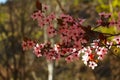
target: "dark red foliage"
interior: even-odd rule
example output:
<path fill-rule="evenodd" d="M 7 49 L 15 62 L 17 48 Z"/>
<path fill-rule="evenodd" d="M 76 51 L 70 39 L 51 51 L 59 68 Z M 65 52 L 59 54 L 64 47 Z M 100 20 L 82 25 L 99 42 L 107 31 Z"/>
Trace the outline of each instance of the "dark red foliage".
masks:
<path fill-rule="evenodd" d="M 42 11 L 42 5 L 39 0 L 36 0 L 36 8 L 41 11 Z"/>

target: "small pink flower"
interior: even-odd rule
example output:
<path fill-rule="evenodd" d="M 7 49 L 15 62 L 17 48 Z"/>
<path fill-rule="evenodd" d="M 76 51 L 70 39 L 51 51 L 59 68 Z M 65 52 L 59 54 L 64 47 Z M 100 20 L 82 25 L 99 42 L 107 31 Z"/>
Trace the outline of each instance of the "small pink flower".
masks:
<path fill-rule="evenodd" d="M 39 10 L 40 11 L 36 12 L 37 18 L 38 19 L 43 17 L 43 15 L 41 11 Z"/>
<path fill-rule="evenodd" d="M 45 23 L 43 21 L 39 21 L 38 24 L 39 27 L 41 28 L 45 26 Z"/>
<path fill-rule="evenodd" d="M 50 19 L 48 16 L 45 20 L 45 23 L 48 24 L 49 24 L 51 20 Z"/>
<path fill-rule="evenodd" d="M 74 60 L 79 60 L 79 56 L 78 52 L 76 52 L 72 54 Z"/>
<path fill-rule="evenodd" d="M 69 63 L 73 61 L 73 56 L 69 55 L 71 56 L 66 57 L 65 60 L 68 64 Z"/>
<path fill-rule="evenodd" d="M 22 45 L 23 50 L 27 50 L 28 49 L 27 44 L 28 43 L 24 41 L 23 40 Z"/>
<path fill-rule="evenodd" d="M 50 19 L 53 20 L 56 18 L 55 14 L 53 13 L 52 12 L 49 16 Z"/>
<path fill-rule="evenodd" d="M 100 12 L 102 13 L 99 13 L 100 18 L 101 17 L 105 16 L 105 12 Z"/>
<path fill-rule="evenodd" d="M 108 49 L 104 47 L 100 47 L 96 50 L 98 57 L 99 60 L 103 60 L 104 56 L 107 54 L 108 50 Z"/>
<path fill-rule="evenodd" d="M 120 48 L 120 36 L 117 36 L 112 40 L 116 42 L 118 48 L 119 46 Z"/>
<path fill-rule="evenodd" d="M 113 43 L 112 41 L 110 42 L 107 41 L 106 43 L 106 47 L 109 49 L 112 47 Z"/>
<path fill-rule="evenodd" d="M 92 42 L 91 45 L 93 48 L 98 48 L 99 46 L 99 41 L 101 40 L 97 39 L 99 40 L 93 40 L 93 44 Z"/>
<path fill-rule="evenodd" d="M 37 19 L 37 14 L 35 13 L 34 12 L 31 16 L 32 19 L 35 20 Z"/>
<path fill-rule="evenodd" d="M 30 40 L 28 40 L 27 43 L 28 48 L 30 49 L 34 47 L 35 45 L 34 41 Z"/>
<path fill-rule="evenodd" d="M 35 50 L 33 51 L 34 53 L 37 57 L 41 57 L 42 56 L 41 51 L 41 50 L 44 46 L 44 44 L 40 44 L 39 46 L 38 42 L 34 47 L 33 49 Z"/>
<path fill-rule="evenodd" d="M 53 37 L 57 34 L 55 28 L 54 29 L 53 25 L 51 25 L 47 27 L 47 32 L 49 37 Z"/>
<path fill-rule="evenodd" d="M 116 21 L 115 20 L 111 20 L 109 26 L 113 26 L 116 25 Z"/>
<path fill-rule="evenodd" d="M 105 55 L 104 54 L 100 54 L 98 57 L 99 60 L 103 60 L 103 59 Z"/>
<path fill-rule="evenodd" d="M 90 61 L 89 64 L 89 68 L 90 66 L 93 70 L 97 65 L 94 61 Z"/>
<path fill-rule="evenodd" d="M 88 55 L 92 53 L 92 49 L 89 45 L 87 48 L 84 48 L 85 54 L 89 54 Z"/>
<path fill-rule="evenodd" d="M 100 15 L 98 16 L 102 17 L 107 18 L 111 17 L 111 13 L 107 13 L 103 12 L 98 14 Z"/>
<path fill-rule="evenodd" d="M 89 60 L 89 55 L 88 54 L 84 54 L 82 57 L 82 61 L 83 61 L 86 66 Z"/>
<path fill-rule="evenodd" d="M 97 20 L 97 24 L 98 26 L 102 24 L 102 20 L 100 19 L 101 20 Z"/>

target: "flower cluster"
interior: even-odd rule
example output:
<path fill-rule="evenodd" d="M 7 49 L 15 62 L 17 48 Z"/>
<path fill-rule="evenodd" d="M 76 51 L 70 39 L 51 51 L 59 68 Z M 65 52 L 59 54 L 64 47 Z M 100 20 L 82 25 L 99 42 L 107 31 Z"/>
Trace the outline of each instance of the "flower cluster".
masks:
<path fill-rule="evenodd" d="M 39 26 L 42 27 L 48 24 L 51 24 L 55 17 L 54 13 L 52 13 L 49 15 L 47 15 L 40 10 L 39 10 L 37 11 L 36 11 L 33 13 L 31 17 L 34 19 L 32 20 L 37 20 Z"/>
<path fill-rule="evenodd" d="M 54 60 L 59 60 L 61 56 L 62 57 L 65 57 L 65 59 L 68 63 L 69 62 L 73 61 L 74 60 L 72 59 L 77 60 L 79 59 L 79 55 L 78 51 L 74 48 L 62 48 L 62 45 L 54 44 L 54 46 L 52 47 L 50 42 L 42 44 L 35 43 L 31 45 L 28 44 L 29 41 L 23 41 L 23 48 L 24 50 L 29 49 L 33 49 L 34 54 L 38 57 L 44 56 L 45 57 L 47 58 L 45 59 Z M 32 40 L 31 43 L 33 42 Z"/>
<path fill-rule="evenodd" d="M 117 20 L 113 19 L 111 19 L 111 15 L 113 14 L 109 13 L 101 12 L 103 13 L 99 13 L 100 19 L 98 20 L 97 21 L 98 26 L 105 26 L 103 27 L 115 26 L 119 31 L 120 29 L 120 11 L 118 14 L 118 19 Z"/>
<path fill-rule="evenodd" d="M 87 41 L 88 40 L 84 39 L 85 31 L 81 28 L 84 26 L 81 25 L 82 19 L 81 21 L 77 20 L 76 20 L 72 17 L 71 16 L 62 14 L 59 20 L 61 20 L 61 23 L 59 23 L 60 27 L 58 28 L 58 32 L 61 38 L 61 42 L 62 42 L 68 47 L 72 47 L 78 49 L 78 50 L 82 48 L 82 46 L 80 46 L 84 43 L 87 43 Z"/>
<path fill-rule="evenodd" d="M 22 42 L 22 46 L 23 50 L 25 50 L 32 49 L 35 44 L 35 42 L 31 40 L 25 40 Z"/>
<path fill-rule="evenodd" d="M 42 51 L 41 50 L 44 46 L 44 44 L 40 44 L 39 46 L 38 42 L 33 48 L 34 50 L 33 51 L 37 57 L 43 56 L 42 55 Z"/>
<path fill-rule="evenodd" d="M 83 61 L 85 65 L 89 65 L 89 68 L 90 66 L 93 70 L 97 65 L 98 60 L 103 60 L 104 56 L 107 54 L 108 50 L 108 49 L 104 47 L 100 47 L 99 44 L 99 40 L 94 40 L 92 44 L 91 42 L 91 45 L 83 48 L 82 50 L 81 48 L 81 53 L 83 53 L 82 58 Z"/>
<path fill-rule="evenodd" d="M 97 22 L 99 26 L 105 26 L 103 27 L 107 26 L 107 27 L 115 25 L 117 22 L 114 20 L 109 20 L 111 17 L 111 13 L 107 13 L 104 12 L 100 13 L 99 14 L 100 18 Z"/>
<path fill-rule="evenodd" d="M 85 46 L 78 50 L 77 48 L 71 47 L 69 48 L 67 47 L 63 44 L 54 44 L 53 48 L 50 42 L 42 44 L 35 43 L 34 41 L 28 40 L 27 41 L 23 41 L 23 48 L 24 50 L 29 49 L 31 49 L 32 48 L 34 53 L 37 57 L 41 57 L 43 56 L 47 58 L 45 59 L 52 60 L 58 60 L 62 57 L 66 58 L 65 59 L 65 61 L 69 62 L 68 63 L 73 61 L 75 60 L 79 60 L 81 53 L 82 55 L 82 61 L 83 61 L 85 65 L 87 65 L 93 69 L 97 66 L 98 59 L 99 60 L 103 60 L 104 56 L 107 54 L 108 50 L 108 49 L 104 47 L 100 47 L 99 42 L 101 40 L 94 40 L 92 44 L 91 42 L 91 45 L 86 47 Z"/>

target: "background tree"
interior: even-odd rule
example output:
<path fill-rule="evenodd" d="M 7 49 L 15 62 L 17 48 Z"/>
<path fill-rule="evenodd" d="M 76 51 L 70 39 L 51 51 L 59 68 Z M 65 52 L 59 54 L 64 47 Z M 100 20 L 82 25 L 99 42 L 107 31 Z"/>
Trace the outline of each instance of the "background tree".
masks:
<path fill-rule="evenodd" d="M 30 17 L 34 10 L 36 10 L 35 5 L 35 1 L 31 0 L 8 0 L 5 4 L 1 4 L 0 7 L 0 46 L 1 44 L 0 53 L 0 79 L 3 80 L 11 80 L 9 79 L 18 80 L 46 80 L 47 78 L 48 73 L 46 60 L 43 58 L 37 58 L 34 56 L 32 51 L 24 52 L 22 50 L 21 45 L 21 41 L 22 41 L 24 37 L 28 36 L 32 39 L 35 39 L 41 41 L 39 42 L 44 42 L 43 37 L 43 30 L 42 30 L 38 27 L 36 22 L 32 21 Z M 119 60 L 114 56 L 109 55 L 102 63 L 101 66 L 100 66 L 94 70 L 92 70 L 85 66 L 82 61 L 77 61 L 72 63 L 66 64 L 67 63 L 63 60 L 59 60 L 61 61 L 55 63 L 55 67 L 54 68 L 55 70 L 54 75 L 55 73 L 54 79 L 57 80 L 62 80 L 60 79 L 69 80 L 74 80 L 72 79 L 79 80 L 85 80 L 83 79 L 90 80 L 119 80 L 120 78 L 119 76 L 120 72 L 119 64 L 120 64 Z M 60 0 L 58 3 L 58 0 L 51 0 L 50 2 L 47 0 L 43 1 L 41 0 L 41 2 L 50 5 L 50 11 L 48 12 L 54 12 L 58 14 L 59 15 L 63 11 L 64 13 L 64 10 L 69 14 L 75 17 L 89 18 L 89 20 L 84 24 L 86 25 L 90 23 L 90 24 L 94 24 L 95 21 L 97 17 L 97 11 L 99 12 L 106 11 L 104 12 L 109 12 L 108 8 L 102 9 L 104 8 L 95 8 L 99 6 L 101 7 L 100 1 L 105 4 L 104 5 L 108 6 L 109 2 L 100 0 L 98 2 L 93 0 L 87 1 L 89 0 L 70 0 L 72 1 L 66 0 Z M 119 2 L 115 2 L 120 0 L 115 0 L 110 2 L 113 3 L 111 4 L 115 3 L 115 5 L 119 5 Z M 115 8 L 112 5 L 113 9 L 113 13 L 115 9 L 119 11 L 119 7 Z M 118 55 L 116 56 L 119 56 L 119 52 L 115 53 L 115 52 L 113 53 Z M 113 51 L 116 50 L 114 47 Z M 118 12 L 116 11 L 115 15 Z M 107 30 L 103 31 L 106 32 Z M 89 75 L 90 77 L 87 76 Z"/>

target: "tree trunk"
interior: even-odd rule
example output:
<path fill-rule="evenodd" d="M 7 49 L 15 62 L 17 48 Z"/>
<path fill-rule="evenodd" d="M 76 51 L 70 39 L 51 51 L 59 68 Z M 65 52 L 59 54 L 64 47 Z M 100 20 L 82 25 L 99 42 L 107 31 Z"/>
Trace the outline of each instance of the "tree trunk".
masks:
<path fill-rule="evenodd" d="M 53 63 L 54 65 L 53 61 L 51 61 L 47 60 L 48 70 L 48 80 L 53 80 L 53 70 L 54 68 Z M 47 31 L 46 33 L 47 29 L 46 31 L 47 27 L 45 25 L 44 27 L 44 42 L 46 43 L 48 40 Z"/>
<path fill-rule="evenodd" d="M 47 61 L 48 65 L 48 80 L 54 80 L 54 65 L 53 61 Z"/>

